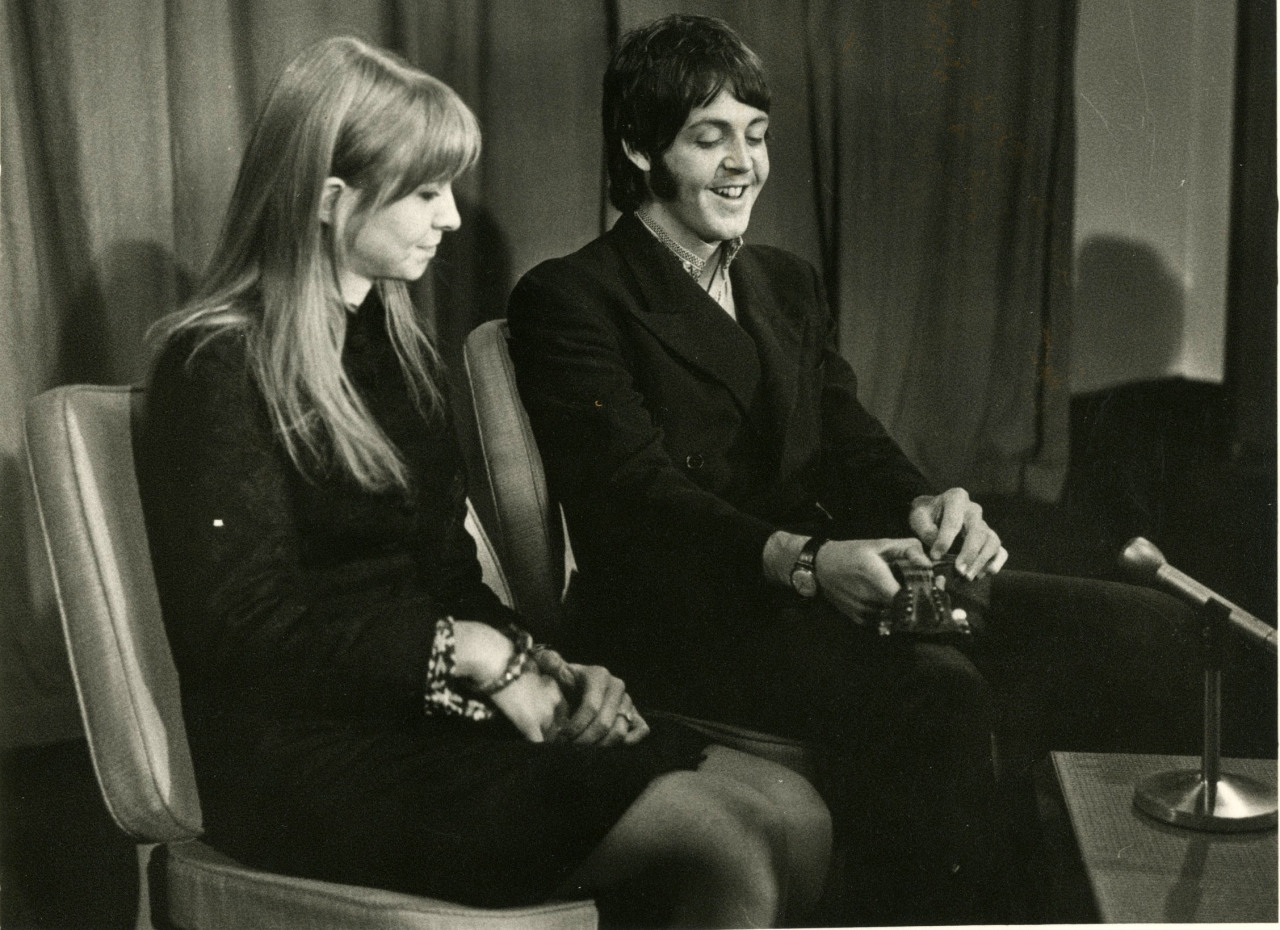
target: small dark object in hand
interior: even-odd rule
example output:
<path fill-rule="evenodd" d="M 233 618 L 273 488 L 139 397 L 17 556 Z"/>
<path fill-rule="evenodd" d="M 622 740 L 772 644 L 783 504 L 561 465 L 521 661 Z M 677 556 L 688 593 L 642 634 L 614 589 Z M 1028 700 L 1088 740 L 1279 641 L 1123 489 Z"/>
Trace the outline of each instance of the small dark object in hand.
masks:
<path fill-rule="evenodd" d="M 948 556 L 928 568 L 903 561 L 893 562 L 892 568 L 902 587 L 888 606 L 881 611 L 878 628 L 881 635 L 908 634 L 918 636 L 934 636 L 946 634 L 969 634 L 971 630 L 965 609 L 953 607 L 946 589 L 948 582 L 955 578 L 954 557 Z"/>

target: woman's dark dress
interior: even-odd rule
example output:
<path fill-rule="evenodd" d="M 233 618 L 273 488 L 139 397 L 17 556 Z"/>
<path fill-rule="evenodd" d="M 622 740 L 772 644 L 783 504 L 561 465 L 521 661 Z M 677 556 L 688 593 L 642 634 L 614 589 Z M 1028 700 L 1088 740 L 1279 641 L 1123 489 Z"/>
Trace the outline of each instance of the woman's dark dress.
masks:
<path fill-rule="evenodd" d="M 208 841 L 244 863 L 300 876 L 387 888 L 485 906 L 512 906 L 544 901 L 589 853 L 653 778 L 667 770 L 696 767 L 707 740 L 681 729 L 657 727 L 639 746 L 604 749 L 528 742 L 501 716 L 486 722 L 423 713 L 427 669 L 437 618 L 445 615 L 502 626 L 517 619 L 482 582 L 473 540 L 464 527 L 466 481 L 451 425 L 417 413 L 398 366 L 380 301 L 372 295 L 349 322 L 342 361 L 369 410 L 409 463 L 414 493 L 368 493 L 343 476 L 310 483 L 295 469 L 272 431 L 264 403 L 249 375 L 242 336 L 223 332 L 192 353 L 205 334 L 179 338 L 162 354 L 151 377 L 146 422 L 136 445 L 139 479 L 165 621 L 180 679 Z"/>

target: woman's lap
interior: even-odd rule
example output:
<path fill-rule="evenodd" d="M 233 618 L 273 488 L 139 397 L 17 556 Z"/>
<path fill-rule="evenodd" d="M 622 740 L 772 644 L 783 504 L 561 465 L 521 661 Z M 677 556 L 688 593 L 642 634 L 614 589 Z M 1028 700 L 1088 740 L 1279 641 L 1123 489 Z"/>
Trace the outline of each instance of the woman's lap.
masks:
<path fill-rule="evenodd" d="M 301 876 L 431 895 L 478 906 L 515 906 L 543 901 L 592 850 L 653 778 L 665 771 L 696 767 L 707 740 L 665 722 L 655 723 L 653 735 L 638 746 L 610 749 L 527 743 L 505 726 L 478 725 L 467 721 L 428 720 L 421 730 L 342 721 L 280 722 L 266 729 L 253 751 L 201 781 L 209 841 L 231 855 L 258 866 Z"/>

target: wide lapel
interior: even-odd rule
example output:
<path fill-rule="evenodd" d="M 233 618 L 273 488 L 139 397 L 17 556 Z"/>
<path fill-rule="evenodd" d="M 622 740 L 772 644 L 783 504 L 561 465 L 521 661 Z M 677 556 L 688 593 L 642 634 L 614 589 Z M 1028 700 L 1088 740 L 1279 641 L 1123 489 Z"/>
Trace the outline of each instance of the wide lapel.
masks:
<path fill-rule="evenodd" d="M 634 275 L 643 299 L 629 308 L 638 321 L 678 357 L 726 386 L 745 415 L 750 411 L 752 399 L 760 378 L 759 362 L 753 341 L 704 290 L 695 283 L 668 249 L 653 236 L 632 213 L 619 218 L 610 235 Z"/>
<path fill-rule="evenodd" d="M 730 272 L 738 318 L 756 343 L 762 368 L 767 406 L 772 422 L 771 434 L 780 440 L 780 462 L 785 463 L 806 337 L 811 320 L 799 295 L 781 292 L 775 287 L 757 254 L 745 247 L 731 267 Z"/>

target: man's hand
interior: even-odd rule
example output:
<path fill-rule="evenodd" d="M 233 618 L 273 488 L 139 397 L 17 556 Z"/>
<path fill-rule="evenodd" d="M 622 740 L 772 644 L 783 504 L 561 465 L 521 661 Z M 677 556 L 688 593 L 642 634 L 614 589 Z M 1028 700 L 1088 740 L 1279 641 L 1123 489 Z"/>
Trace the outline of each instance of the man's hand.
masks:
<path fill-rule="evenodd" d="M 971 580 L 995 574 L 1002 568 L 1008 556 L 998 536 L 987 524 L 982 516 L 982 507 L 971 500 L 965 489 L 953 488 L 938 495 L 917 497 L 912 503 L 909 518 L 910 526 L 927 548 L 931 559 L 936 560 L 946 554 L 960 532 L 964 530 L 964 541 L 955 561 L 956 569 L 963 576 Z"/>
<path fill-rule="evenodd" d="M 823 597 L 844 614 L 861 623 L 873 620 L 881 608 L 889 604 L 901 586 L 892 573 L 890 561 L 905 560 L 923 567 L 932 565 L 918 539 L 879 539 L 875 540 L 835 540 L 827 542 L 819 549 L 815 564 L 815 572 Z"/>
<path fill-rule="evenodd" d="M 639 714 L 626 691 L 624 682 L 600 666 L 585 666 L 567 662 L 554 650 L 543 648 L 536 652 L 535 657 L 539 671 L 554 678 L 572 705 L 571 714 L 558 731 L 558 739 L 585 745 L 611 746 L 620 743 L 633 745 L 649 734 L 649 727 Z"/>

